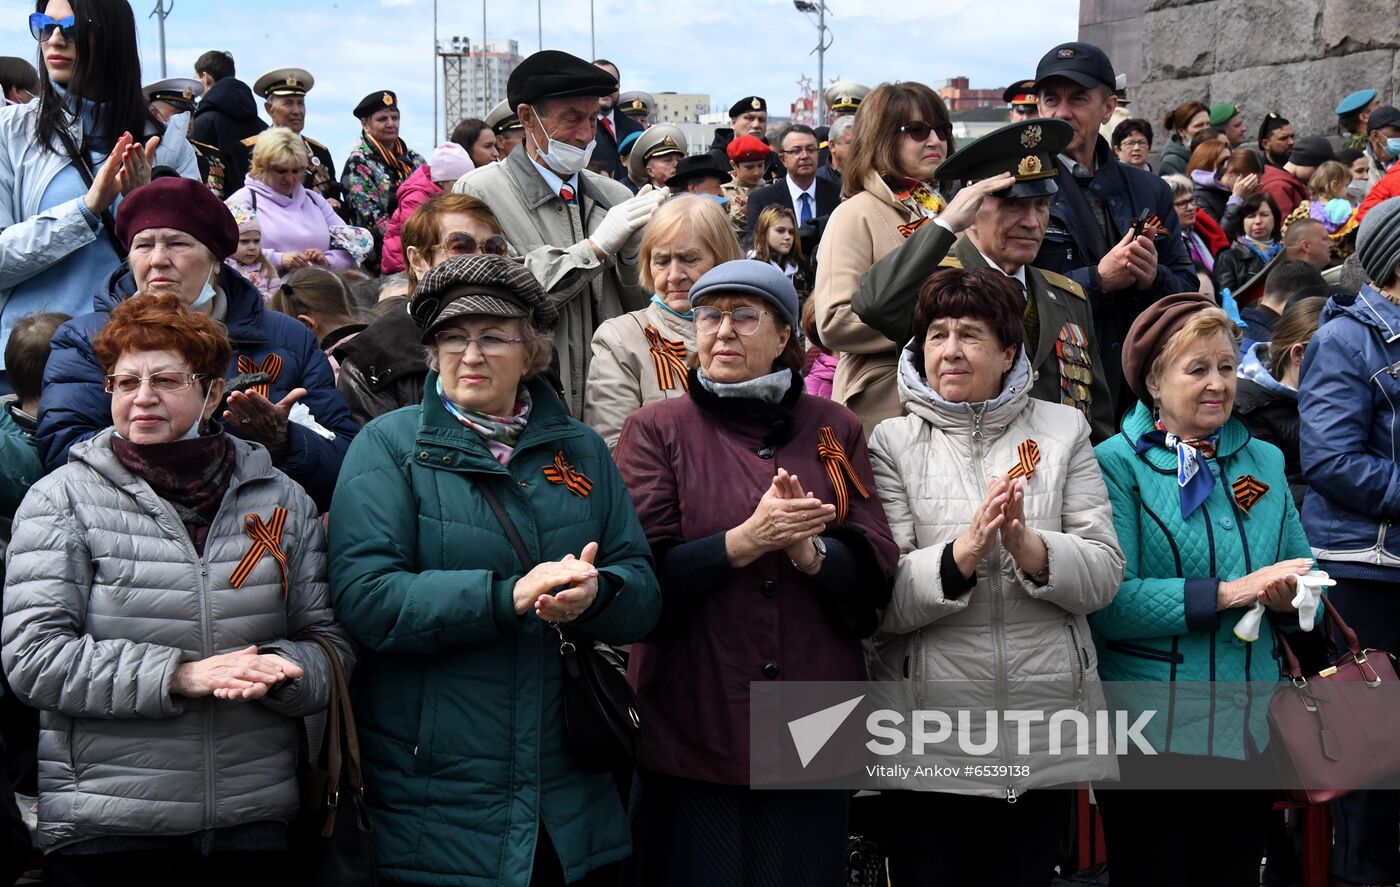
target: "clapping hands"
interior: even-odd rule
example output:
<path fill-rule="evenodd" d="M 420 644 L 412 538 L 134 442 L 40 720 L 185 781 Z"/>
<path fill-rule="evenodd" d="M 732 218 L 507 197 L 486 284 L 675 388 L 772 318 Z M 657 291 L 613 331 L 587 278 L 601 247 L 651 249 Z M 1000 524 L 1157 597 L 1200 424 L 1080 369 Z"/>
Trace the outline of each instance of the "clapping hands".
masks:
<path fill-rule="evenodd" d="M 991 550 L 996 539 L 1000 538 L 1002 545 L 1020 568 L 1034 579 L 1046 575 L 1048 564 L 1048 550 L 1040 534 L 1028 529 L 1025 524 L 1024 505 L 1025 492 L 1023 480 L 998 475 L 989 480 L 985 499 L 979 505 L 967 530 L 953 542 L 953 557 L 962 575 L 970 579 L 979 564 Z"/>

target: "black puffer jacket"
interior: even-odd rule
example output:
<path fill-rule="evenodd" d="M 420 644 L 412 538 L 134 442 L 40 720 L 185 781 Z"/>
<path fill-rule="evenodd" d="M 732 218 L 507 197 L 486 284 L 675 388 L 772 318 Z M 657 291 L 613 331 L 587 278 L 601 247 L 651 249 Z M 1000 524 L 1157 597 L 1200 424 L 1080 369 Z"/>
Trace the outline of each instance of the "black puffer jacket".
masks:
<path fill-rule="evenodd" d="M 200 102 L 194 113 L 191 138 L 218 147 L 225 164 L 225 192 L 230 194 L 242 187 L 246 176 L 249 152 L 241 141 L 262 131 L 268 126 L 259 118 L 257 103 L 248 85 L 233 77 L 227 77 L 216 82 Z"/>
<path fill-rule="evenodd" d="M 1233 413 L 1240 418 L 1254 437 L 1278 447 L 1284 455 L 1286 476 L 1296 505 L 1300 508 L 1308 487 L 1303 477 L 1300 453 L 1300 421 L 1296 390 L 1274 379 L 1268 368 L 1268 345 L 1262 342 L 1251 346 L 1241 363 Z"/>

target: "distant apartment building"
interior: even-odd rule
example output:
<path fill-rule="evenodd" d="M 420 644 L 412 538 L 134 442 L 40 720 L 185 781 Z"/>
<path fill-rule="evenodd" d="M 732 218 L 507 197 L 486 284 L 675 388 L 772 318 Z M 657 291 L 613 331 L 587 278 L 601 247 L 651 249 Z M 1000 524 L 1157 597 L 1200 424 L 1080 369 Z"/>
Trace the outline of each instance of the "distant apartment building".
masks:
<path fill-rule="evenodd" d="M 703 117 L 710 112 L 710 96 L 706 94 L 695 94 L 671 92 L 657 92 L 652 94 L 656 104 L 651 113 L 650 118 L 652 123 L 700 123 Z"/>
<path fill-rule="evenodd" d="M 444 116 L 446 132 L 450 133 L 457 122 L 466 117 L 485 118 L 493 107 L 506 98 L 507 80 L 522 60 L 516 39 L 489 39 L 484 43 L 465 37 L 452 37 L 439 45 L 444 81 Z"/>
<path fill-rule="evenodd" d="M 950 112 L 962 111 L 977 108 L 1000 107 L 1006 104 L 1002 101 L 1003 87 L 992 89 L 971 89 L 968 77 L 955 77 L 947 80 L 938 92 Z"/>

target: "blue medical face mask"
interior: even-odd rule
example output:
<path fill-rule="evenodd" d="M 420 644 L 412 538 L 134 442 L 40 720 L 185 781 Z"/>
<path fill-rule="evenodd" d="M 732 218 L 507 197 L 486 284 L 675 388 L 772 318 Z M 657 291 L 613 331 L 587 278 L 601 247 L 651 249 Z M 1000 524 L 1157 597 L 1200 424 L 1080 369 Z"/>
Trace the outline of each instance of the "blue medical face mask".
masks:
<path fill-rule="evenodd" d="M 211 272 L 210 278 L 207 279 L 195 301 L 191 304 L 190 309 L 193 311 L 200 311 L 212 302 L 216 293 L 212 283 L 213 277 L 213 272 Z"/>
<path fill-rule="evenodd" d="M 203 417 L 213 386 L 211 381 L 210 381 L 201 405 L 200 410 L 194 422 L 186 432 L 176 439 L 180 441 L 195 439 L 200 436 L 200 430 L 203 423 Z"/>
<path fill-rule="evenodd" d="M 722 195 L 713 195 L 708 195 L 723 208 L 727 208 L 730 202 L 729 197 Z"/>
<path fill-rule="evenodd" d="M 1393 161 L 1400 157 L 1400 138 L 1390 138 L 1386 140 L 1385 146 L 1386 152 Z"/>

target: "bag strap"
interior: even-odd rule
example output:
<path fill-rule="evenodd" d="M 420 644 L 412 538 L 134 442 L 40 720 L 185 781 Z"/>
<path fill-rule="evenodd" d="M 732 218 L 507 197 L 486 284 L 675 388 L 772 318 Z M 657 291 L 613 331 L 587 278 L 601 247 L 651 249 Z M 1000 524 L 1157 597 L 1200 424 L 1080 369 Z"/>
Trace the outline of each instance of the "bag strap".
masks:
<path fill-rule="evenodd" d="M 75 166 L 86 186 L 90 189 L 94 181 L 94 172 L 89 160 L 74 142 L 66 126 L 58 126 L 57 132 L 73 165 Z M 99 214 L 106 235 L 120 259 L 125 262 L 128 252 L 117 236 L 115 220 L 110 206 Z"/>
<path fill-rule="evenodd" d="M 535 560 L 531 557 L 515 524 L 504 507 L 498 495 L 487 481 L 477 486 L 505 533 L 509 542 L 520 560 L 524 569 L 528 572 L 536 565 Z"/>
<path fill-rule="evenodd" d="M 309 633 L 301 638 L 318 646 L 327 657 L 331 675 L 327 722 L 324 743 L 327 778 L 326 819 L 321 835 L 328 838 L 333 836 L 341 775 L 343 770 L 347 771 L 353 790 L 363 791 L 358 740 L 349 695 L 348 683 L 338 651 L 328 638 L 316 633 Z"/>
<path fill-rule="evenodd" d="M 1364 655 L 1357 636 L 1324 595 L 1319 600 L 1319 607 L 1323 614 L 1324 625 L 1330 624 L 1339 630 L 1350 652 L 1358 659 L 1364 659 Z M 1304 678 L 1300 663 L 1288 642 L 1286 632 L 1279 631 L 1275 634 L 1282 652 L 1288 677 L 1295 680 Z"/>

